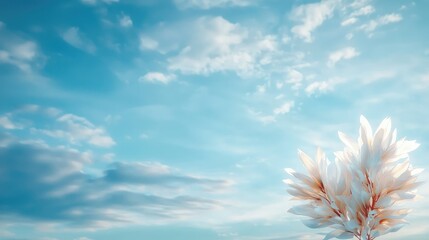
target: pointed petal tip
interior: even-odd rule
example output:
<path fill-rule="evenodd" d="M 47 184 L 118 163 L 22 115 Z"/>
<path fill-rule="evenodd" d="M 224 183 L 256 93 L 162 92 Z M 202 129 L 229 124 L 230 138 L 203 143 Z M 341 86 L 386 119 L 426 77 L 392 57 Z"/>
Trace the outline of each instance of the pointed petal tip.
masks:
<path fill-rule="evenodd" d="M 294 183 L 291 179 L 284 179 L 283 182 L 284 183 L 288 185 L 290 185 Z"/>
<path fill-rule="evenodd" d="M 369 122 L 367 118 L 363 115 L 360 115 L 360 123 L 362 124 L 366 124 L 364 125 L 369 124 Z"/>

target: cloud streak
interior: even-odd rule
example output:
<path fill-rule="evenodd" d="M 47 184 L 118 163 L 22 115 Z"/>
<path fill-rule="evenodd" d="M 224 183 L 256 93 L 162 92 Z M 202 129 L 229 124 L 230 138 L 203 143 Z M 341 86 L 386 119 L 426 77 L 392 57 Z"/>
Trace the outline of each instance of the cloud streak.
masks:
<path fill-rule="evenodd" d="M 332 16 L 338 1 L 332 0 L 328 0 L 326 1 L 322 1 L 317 3 L 313 3 L 301 5 L 292 10 L 291 17 L 294 21 L 300 22 L 301 23 L 292 27 L 291 32 L 297 37 L 304 40 L 306 42 L 312 42 L 313 40 L 312 32 L 316 29 L 323 24 L 324 21 Z"/>
<path fill-rule="evenodd" d="M 327 64 L 330 67 L 334 67 L 339 61 L 351 59 L 356 57 L 360 55 L 360 54 L 355 48 L 351 47 L 347 47 L 342 49 L 341 49 L 331 53 L 329 56 L 329 58 Z"/>
<path fill-rule="evenodd" d="M 157 83 L 168 84 L 175 79 L 175 75 L 171 74 L 166 74 L 159 72 L 150 72 L 141 77 L 139 79 L 140 82 L 146 82 Z"/>
<path fill-rule="evenodd" d="M 65 42 L 76 48 L 92 54 L 94 54 L 96 50 L 96 47 L 94 43 L 90 40 L 82 33 L 81 32 L 78 27 L 71 27 L 64 31 L 61 35 L 61 36 Z"/>
<path fill-rule="evenodd" d="M 116 144 L 114 140 L 109 136 L 103 128 L 97 127 L 92 123 L 86 119 L 82 117 L 76 115 L 70 114 L 64 114 L 56 119 L 56 122 L 62 127 L 58 129 L 41 129 L 33 128 L 34 131 L 44 134 L 51 137 L 65 139 L 73 144 L 77 144 L 81 142 L 85 142 L 92 145 L 102 147 L 110 147 Z"/>
<path fill-rule="evenodd" d="M 220 208 L 223 204 L 214 200 L 183 194 L 184 190 L 193 185 L 198 185 L 209 191 L 230 186 L 229 181 L 212 179 L 177 173 L 167 166 L 156 163 L 117 163 L 106 169 L 100 177 L 90 175 L 85 173 L 85 166 L 93 162 L 91 154 L 73 149 L 62 147 L 53 147 L 42 143 L 15 141 L 0 147 L 0 167 L 1 171 L 0 186 L 2 190 L 0 194 L 0 211 L 3 219 L 8 218 L 9 223 L 23 219 L 44 222 L 52 222 L 68 224 L 81 228 L 95 228 L 113 225 L 119 225 L 124 222 L 132 222 L 138 224 L 153 224 L 160 221 L 164 222 L 177 221 L 194 217 L 201 211 L 207 211 Z M 153 189 L 168 188 L 168 196 L 158 195 Z M 156 187 L 149 191 L 147 187 Z"/>
<path fill-rule="evenodd" d="M 375 20 L 372 20 L 369 22 L 360 26 L 359 28 L 369 34 L 371 34 L 378 28 L 382 26 L 387 25 L 392 23 L 396 23 L 402 21 L 402 16 L 399 14 L 395 13 L 391 13 L 383 16 Z"/>
<path fill-rule="evenodd" d="M 243 7 L 252 4 L 252 1 L 246 0 L 174 0 L 174 2 L 178 8 L 182 9 L 195 8 L 206 9 L 222 7 L 233 6 Z"/>

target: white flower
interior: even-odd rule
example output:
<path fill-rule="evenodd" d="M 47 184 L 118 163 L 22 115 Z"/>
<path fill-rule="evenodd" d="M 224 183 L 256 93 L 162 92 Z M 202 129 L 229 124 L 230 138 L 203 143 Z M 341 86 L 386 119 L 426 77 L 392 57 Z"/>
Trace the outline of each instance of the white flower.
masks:
<path fill-rule="evenodd" d="M 307 216 L 311 218 L 303 221 L 305 225 L 312 228 L 329 227 L 333 229 L 324 239 L 338 238 L 345 239 L 356 237 L 361 240 L 372 240 L 381 235 L 399 230 L 406 222 L 403 218 L 409 213 L 409 209 L 403 209 L 396 207 L 400 201 L 413 199 L 416 195 L 416 188 L 422 183 L 417 181 L 417 175 L 423 170 L 413 168 L 409 161 L 408 153 L 416 149 L 420 145 L 413 141 L 408 141 L 404 139 L 397 141 L 396 136 L 396 129 L 391 131 L 391 122 L 389 118 L 384 119 L 374 134 L 366 118 L 361 116 L 360 135 L 357 142 L 339 131 L 339 137 L 345 145 L 344 151 L 335 152 L 335 161 L 330 162 L 322 151 L 318 148 L 315 161 L 299 149 L 298 153 L 299 157 L 308 171 L 308 175 L 296 172 L 291 169 L 284 169 L 297 180 L 295 182 L 289 179 L 283 181 L 289 186 L 288 191 L 296 200 L 305 200 L 306 204 L 293 207 L 288 211 L 294 214 Z"/>

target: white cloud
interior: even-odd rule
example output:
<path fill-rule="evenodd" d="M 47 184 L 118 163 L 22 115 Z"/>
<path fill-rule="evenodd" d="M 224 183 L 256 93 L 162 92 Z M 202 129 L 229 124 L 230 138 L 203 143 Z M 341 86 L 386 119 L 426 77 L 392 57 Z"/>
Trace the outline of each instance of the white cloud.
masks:
<path fill-rule="evenodd" d="M 14 111 L 17 112 L 28 112 L 30 113 L 35 112 L 39 110 L 40 110 L 40 106 L 35 104 L 29 104 L 25 105 L 17 110 Z"/>
<path fill-rule="evenodd" d="M 241 6 L 241 7 L 250 5 L 252 1 L 248 0 L 174 0 L 174 2 L 178 8 L 183 9 L 191 8 L 195 8 L 208 9 L 218 7 L 237 6 Z"/>
<path fill-rule="evenodd" d="M 243 42 L 247 34 L 238 24 L 234 24 L 221 17 L 216 17 L 212 18 L 206 17 L 198 19 L 193 25 L 193 29 L 196 33 L 187 41 L 191 44 L 182 49 L 179 55 L 170 59 L 170 69 L 192 74 L 203 74 L 235 68 L 247 68 L 253 60 L 250 54 L 245 51 L 233 52 L 232 49 L 239 44 Z"/>
<path fill-rule="evenodd" d="M 302 73 L 294 69 L 288 69 L 287 72 L 288 77 L 286 81 L 286 83 L 292 84 L 292 88 L 296 90 L 300 88 L 302 84 L 302 81 L 304 77 Z"/>
<path fill-rule="evenodd" d="M 119 20 L 119 24 L 123 27 L 126 28 L 133 26 L 133 22 L 130 16 L 126 15 L 122 15 Z"/>
<path fill-rule="evenodd" d="M 139 78 L 139 81 L 152 82 L 154 83 L 157 82 L 164 84 L 168 84 L 169 83 L 173 80 L 175 79 L 175 75 L 171 74 L 164 74 L 160 72 L 150 72 Z"/>
<path fill-rule="evenodd" d="M 334 78 L 327 81 L 325 81 L 313 82 L 306 87 L 305 90 L 308 96 L 319 93 L 319 94 L 326 93 L 332 91 L 333 91 L 335 86 L 343 81 L 343 80 L 338 78 Z"/>
<path fill-rule="evenodd" d="M 257 49 L 260 50 L 273 51 L 277 49 L 277 40 L 276 36 L 272 35 L 267 35 L 260 39 L 257 43 Z"/>
<path fill-rule="evenodd" d="M 195 75 L 208 75 L 219 72 L 226 73 L 234 73 L 242 78 L 264 78 L 268 77 L 272 74 L 284 74 L 287 68 L 283 67 L 288 64 L 292 64 L 294 68 L 298 68 L 303 67 L 303 54 L 289 51 L 281 47 L 283 34 L 279 35 L 267 34 L 252 26 L 244 26 L 241 24 L 232 22 L 220 16 L 216 17 L 206 16 L 191 20 L 185 20 L 172 23 L 160 23 L 155 28 L 146 30 L 140 34 L 140 49 L 144 51 L 152 50 L 167 56 L 167 70 L 176 74 Z"/>
<path fill-rule="evenodd" d="M 32 60 L 36 55 L 36 49 L 37 47 L 35 43 L 30 41 L 28 41 L 21 44 L 18 44 L 12 47 L 11 51 L 13 56 L 14 56 L 18 59 L 25 60 Z"/>
<path fill-rule="evenodd" d="M 240 25 L 232 23 L 222 17 L 201 17 L 194 22 L 188 25 L 188 29 L 184 30 L 189 32 L 183 42 L 184 46 L 178 55 L 168 59 L 169 63 L 169 69 L 175 71 L 179 71 L 184 74 L 201 74 L 206 75 L 215 72 L 233 71 L 242 77 L 258 75 L 261 66 L 271 62 L 271 55 L 277 48 L 277 38 L 272 35 L 263 35 L 256 31 L 250 35 L 248 30 Z"/>
<path fill-rule="evenodd" d="M 7 117 L 9 116 L 0 116 L 0 126 L 6 129 L 21 129 L 22 127 L 15 124 Z"/>
<path fill-rule="evenodd" d="M 49 227 L 57 228 L 67 225 L 73 225 L 79 230 L 85 231 L 116 226 L 117 227 L 131 224 L 146 225 L 157 225 L 175 222 L 200 222 L 205 220 L 205 214 L 215 214 L 226 205 L 214 195 L 228 190 L 235 181 L 227 179 L 209 178 L 204 176 L 185 173 L 175 168 L 156 162 L 134 162 L 126 161 L 114 162 L 107 168 L 99 167 L 95 169 L 90 165 L 94 159 L 90 152 L 84 152 L 65 146 L 51 146 L 45 143 L 27 141 L 19 136 L 13 136 L 13 140 L 0 148 L 1 158 L 0 165 L 2 181 L 0 183 L 3 198 L 11 199 L 25 195 L 26 197 L 2 213 L 2 217 L 8 219 L 6 226 L 19 223 L 19 219 L 24 218 L 30 221 L 44 219 L 43 223 L 47 223 Z M 26 210 L 31 205 L 44 206 L 44 211 L 29 214 Z M 60 216 L 63 221 L 59 224 L 52 223 Z M 80 235 L 76 240 L 89 240 L 85 236 Z M 3 159 L 14 159 L 16 163 L 11 164 Z M 6 236 L 0 227 L 0 235 Z M 201 197 L 202 192 L 205 196 Z"/>
<path fill-rule="evenodd" d="M 266 85 L 264 84 L 262 85 L 258 85 L 257 88 L 257 93 L 258 93 L 262 94 L 266 92 Z"/>
<path fill-rule="evenodd" d="M 279 107 L 274 109 L 273 112 L 276 115 L 282 115 L 287 113 L 290 112 L 290 111 L 294 105 L 294 101 L 290 101 L 286 102 Z"/>
<path fill-rule="evenodd" d="M 355 48 L 351 47 L 347 47 L 342 49 L 341 49 L 332 53 L 329 55 L 329 59 L 327 65 L 331 67 L 335 66 L 335 64 L 339 61 L 353 58 L 359 55 L 360 54 Z"/>
<path fill-rule="evenodd" d="M 351 7 L 355 9 L 361 8 L 368 4 L 371 0 L 357 0 L 353 1 L 350 5 L 350 7 Z"/>
<path fill-rule="evenodd" d="M 36 132 L 39 132 L 48 136 L 56 138 L 63 138 L 67 140 L 73 144 L 77 144 L 81 142 L 85 142 L 95 146 L 104 147 L 110 147 L 116 144 L 114 140 L 109 136 L 103 128 L 96 126 L 86 119 L 82 117 L 76 115 L 70 114 L 65 114 L 56 119 L 58 123 L 60 123 L 62 127 L 58 129 L 51 130 L 43 129 L 32 129 Z"/>
<path fill-rule="evenodd" d="M 140 50 L 156 50 L 158 48 L 159 44 L 157 41 L 149 37 L 145 36 L 140 36 Z"/>
<path fill-rule="evenodd" d="M 361 82 L 365 84 L 369 84 L 377 81 L 394 78 L 397 74 L 395 71 L 391 70 L 378 70 L 376 71 L 371 73 L 367 72 Z"/>
<path fill-rule="evenodd" d="M 360 29 L 366 32 L 371 34 L 375 29 L 381 26 L 386 25 L 392 23 L 398 22 L 402 20 L 402 16 L 400 14 L 392 13 L 383 16 L 375 20 L 372 20 L 368 23 L 364 24 L 360 26 Z"/>
<path fill-rule="evenodd" d="M 365 6 L 351 13 L 350 17 L 356 17 L 360 16 L 367 15 L 371 14 L 375 12 L 375 8 L 373 6 L 369 5 Z"/>
<path fill-rule="evenodd" d="M 7 129 L 28 129 L 33 133 L 41 133 L 41 134 L 56 138 L 63 138 L 73 144 L 78 144 L 82 142 L 85 142 L 92 145 L 103 147 L 110 147 L 115 145 L 115 141 L 109 136 L 103 128 L 95 125 L 83 117 L 71 114 L 60 114 L 63 112 L 58 109 L 50 107 L 43 107 L 33 104 L 28 104 L 7 113 L 0 117 L 0 127 Z M 53 126 L 48 129 L 42 129 L 37 127 L 37 121 L 33 117 L 31 121 L 23 116 L 28 116 L 28 114 L 42 114 L 43 118 L 46 122 L 43 124 L 46 126 Z"/>
<path fill-rule="evenodd" d="M 357 22 L 358 19 L 354 17 L 350 17 L 352 18 L 349 18 L 341 22 L 341 26 L 346 26 L 351 25 Z"/>
<path fill-rule="evenodd" d="M 4 49 L 0 49 L 0 62 L 1 62 L 13 65 L 17 67 L 22 71 L 27 72 L 31 72 L 33 63 L 40 54 L 38 52 L 38 48 L 36 43 L 32 41 L 19 41 L 13 40 L 15 41 L 4 46 Z"/>
<path fill-rule="evenodd" d="M 96 51 L 96 47 L 93 42 L 85 37 L 85 35 L 80 32 L 79 28 L 75 27 L 71 27 L 64 32 L 63 32 L 61 36 L 62 36 L 63 40 L 72 46 L 81 50 L 85 51 L 89 53 L 93 53 Z"/>
<path fill-rule="evenodd" d="M 276 119 L 274 115 L 267 115 L 260 112 L 255 111 L 251 109 L 248 110 L 248 111 L 251 117 L 257 121 L 263 123 L 264 125 L 276 122 Z"/>
<path fill-rule="evenodd" d="M 402 16 L 399 14 L 391 13 L 393 14 L 389 14 L 382 16 L 379 20 L 380 24 L 384 25 L 387 24 L 401 21 L 402 20 Z"/>
<path fill-rule="evenodd" d="M 119 2 L 119 0 L 81 0 L 82 3 L 87 5 L 91 5 L 93 6 L 101 2 L 104 3 L 108 4 L 115 3 Z"/>
<path fill-rule="evenodd" d="M 328 0 L 317 3 L 312 3 L 298 6 L 298 7 L 293 9 L 291 14 L 291 18 L 296 21 L 301 22 L 299 25 L 294 26 L 291 30 L 294 35 L 302 39 L 307 42 L 311 42 L 313 40 L 312 36 L 312 32 L 317 28 L 322 25 L 325 20 L 331 17 L 336 6 L 339 1 L 333 0 Z"/>
<path fill-rule="evenodd" d="M 312 95 L 316 92 L 319 92 L 324 93 L 333 89 L 332 88 L 331 85 L 330 87 L 327 81 L 322 81 L 320 82 L 314 82 L 307 86 L 305 90 L 308 95 Z"/>

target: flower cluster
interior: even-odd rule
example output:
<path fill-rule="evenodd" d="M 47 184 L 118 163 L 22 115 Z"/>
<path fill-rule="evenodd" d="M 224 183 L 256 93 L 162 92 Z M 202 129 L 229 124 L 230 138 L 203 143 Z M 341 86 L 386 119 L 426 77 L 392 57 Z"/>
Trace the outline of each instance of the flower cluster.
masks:
<path fill-rule="evenodd" d="M 392 131 L 390 118 L 384 119 L 374 134 L 366 118 L 361 116 L 360 136 L 356 141 L 339 131 L 339 137 L 345 145 L 345 150 L 335 153 L 335 161 L 330 162 L 319 148 L 314 161 L 302 151 L 298 151 L 299 157 L 307 170 L 308 175 L 296 172 L 290 168 L 285 170 L 297 180 L 285 179 L 284 181 L 288 186 L 288 192 L 297 200 L 305 200 L 306 204 L 293 207 L 288 211 L 294 214 L 307 216 L 311 219 L 304 220 L 304 224 L 311 228 L 329 227 L 333 229 L 323 239 L 339 238 L 346 239 L 355 237 L 361 240 L 371 240 L 381 235 L 399 230 L 406 222 L 404 218 L 411 210 L 398 207 L 400 201 L 413 199 L 416 195 L 416 188 L 422 183 L 417 181 L 417 175 L 423 170 L 413 168 L 410 163 L 408 153 L 416 149 L 419 145 L 414 141 L 396 140 L 396 129 Z"/>

